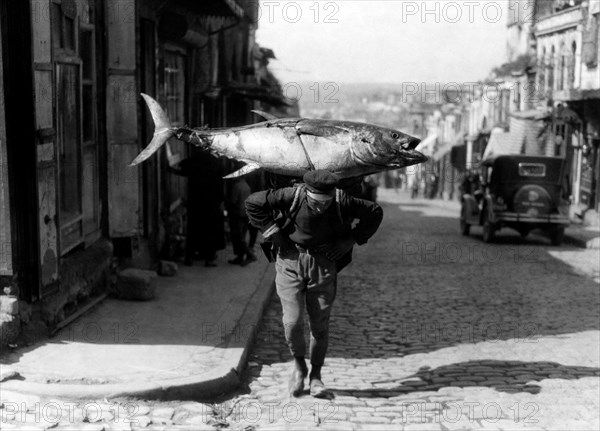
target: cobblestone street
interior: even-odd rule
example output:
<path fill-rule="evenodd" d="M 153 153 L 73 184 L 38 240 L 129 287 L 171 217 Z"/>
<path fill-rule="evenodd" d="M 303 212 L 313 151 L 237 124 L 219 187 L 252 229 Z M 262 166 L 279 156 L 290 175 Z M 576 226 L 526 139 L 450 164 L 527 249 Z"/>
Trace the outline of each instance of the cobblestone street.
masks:
<path fill-rule="evenodd" d="M 406 193 L 383 189 L 379 193 L 385 216 L 381 228 L 366 246 L 355 249 L 353 264 L 340 274 L 331 325 L 330 346 L 322 378 L 336 396 L 328 400 L 317 400 L 307 394 L 295 399 L 288 398 L 287 385 L 292 363 L 281 328 L 281 307 L 275 294 L 265 313 L 239 394 L 209 403 L 185 402 L 91 401 L 95 410 L 76 408 L 68 412 L 74 419 L 42 423 L 38 412 L 19 412 L 17 403 L 5 403 L 2 413 L 2 429 L 176 429 L 289 430 L 310 429 L 340 430 L 571 429 L 599 429 L 600 393 L 598 251 L 550 246 L 548 239 L 533 235 L 523 240 L 516 232 L 501 231 L 495 244 L 483 244 L 480 228 L 474 227 L 470 238 L 459 235 L 457 202 L 411 200 Z M 64 416 L 66 401 L 56 401 Z"/>
<path fill-rule="evenodd" d="M 251 356 L 247 382 L 250 393 L 237 398 L 231 423 L 240 427 L 255 424 L 261 429 L 524 429 L 599 429 L 600 389 L 598 314 L 598 285 L 591 278 L 598 267 L 598 251 L 549 246 L 549 241 L 541 236 L 522 239 L 516 232 L 502 231 L 496 244 L 483 244 L 480 229 L 474 228 L 471 238 L 459 235 L 456 204 L 442 201 L 408 200 L 408 196 L 384 189 L 379 191 L 385 214 L 383 225 L 367 246 L 357 249 L 352 267 L 340 275 L 336 302 L 334 306 L 329 353 L 323 377 L 336 395 L 332 400 L 318 401 L 307 395 L 296 400 L 285 397 L 291 361 L 280 327 L 281 308 L 276 297 L 272 300 Z M 572 267 L 561 260 L 563 255 L 578 267 Z"/>

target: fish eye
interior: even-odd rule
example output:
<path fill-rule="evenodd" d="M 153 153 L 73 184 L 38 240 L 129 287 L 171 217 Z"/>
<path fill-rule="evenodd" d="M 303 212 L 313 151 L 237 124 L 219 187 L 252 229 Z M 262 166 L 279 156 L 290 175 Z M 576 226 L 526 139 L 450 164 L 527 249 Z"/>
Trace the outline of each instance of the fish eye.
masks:
<path fill-rule="evenodd" d="M 393 133 L 392 131 L 391 136 L 393 139 L 397 139 L 401 136 L 398 133 L 394 132 Z"/>

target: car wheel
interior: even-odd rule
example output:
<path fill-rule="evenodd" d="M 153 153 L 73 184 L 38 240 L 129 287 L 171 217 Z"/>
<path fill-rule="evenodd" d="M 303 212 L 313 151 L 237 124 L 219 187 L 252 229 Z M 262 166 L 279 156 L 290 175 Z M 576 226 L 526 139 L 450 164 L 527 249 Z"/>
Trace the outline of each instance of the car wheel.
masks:
<path fill-rule="evenodd" d="M 470 231 L 470 226 L 471 225 L 466 222 L 466 209 L 464 206 L 461 208 L 460 223 L 460 227 L 462 235 L 467 236 L 469 235 Z"/>
<path fill-rule="evenodd" d="M 552 245 L 556 246 L 560 246 L 562 243 L 564 238 L 564 234 L 565 230 L 564 227 L 559 227 L 552 229 L 550 232 L 550 238 Z"/>
<path fill-rule="evenodd" d="M 494 241 L 495 237 L 496 226 L 490 221 L 489 212 L 486 208 L 485 212 L 483 224 L 483 241 L 486 243 L 490 243 Z"/>

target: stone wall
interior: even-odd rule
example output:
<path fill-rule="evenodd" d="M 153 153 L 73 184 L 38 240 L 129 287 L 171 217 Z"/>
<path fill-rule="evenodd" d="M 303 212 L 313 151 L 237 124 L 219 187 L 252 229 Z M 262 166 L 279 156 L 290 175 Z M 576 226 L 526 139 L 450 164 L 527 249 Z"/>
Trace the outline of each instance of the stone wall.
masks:
<path fill-rule="evenodd" d="M 59 291 L 42 299 L 41 304 L 41 319 L 50 326 L 55 325 L 77 311 L 79 304 L 86 301 L 90 297 L 96 296 L 109 290 L 110 276 L 114 269 L 112 264 L 113 248 L 111 241 L 101 239 L 87 249 L 73 253 L 62 259 L 59 270 L 60 274 Z"/>

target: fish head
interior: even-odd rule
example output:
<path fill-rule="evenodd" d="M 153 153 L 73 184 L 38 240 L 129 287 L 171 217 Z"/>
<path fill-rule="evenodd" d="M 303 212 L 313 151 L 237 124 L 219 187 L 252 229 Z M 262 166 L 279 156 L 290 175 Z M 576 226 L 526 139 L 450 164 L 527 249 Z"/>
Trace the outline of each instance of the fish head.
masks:
<path fill-rule="evenodd" d="M 425 162 L 429 159 L 415 148 L 421 140 L 400 131 L 392 129 L 370 125 L 367 125 L 357 130 L 353 142 L 353 154 L 361 164 L 370 165 L 385 170 L 397 169 Z"/>

